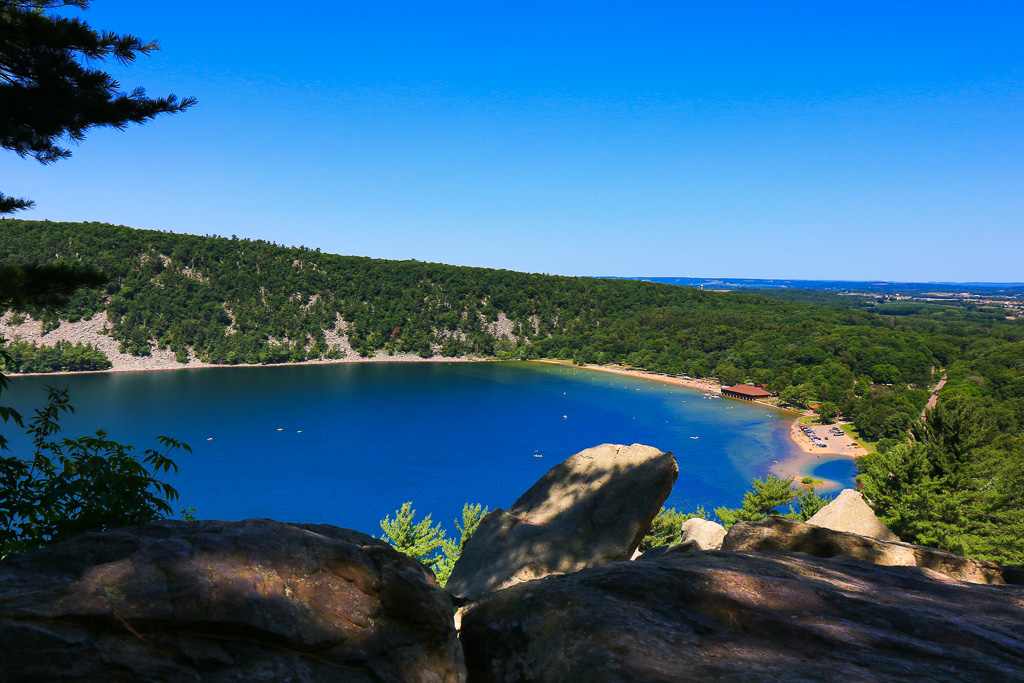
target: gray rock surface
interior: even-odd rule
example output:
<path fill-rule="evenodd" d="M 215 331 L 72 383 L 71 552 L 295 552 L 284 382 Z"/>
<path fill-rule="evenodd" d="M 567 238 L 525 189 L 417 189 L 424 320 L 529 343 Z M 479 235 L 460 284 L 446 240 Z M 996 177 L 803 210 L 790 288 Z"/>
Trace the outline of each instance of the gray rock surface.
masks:
<path fill-rule="evenodd" d="M 636 444 L 629 446 L 605 444 L 575 454 L 553 468 L 524 493 L 508 511 L 497 509 L 487 515 L 466 545 L 445 587 L 451 594 L 466 600 L 475 600 L 489 592 L 552 574 L 572 572 L 610 562 L 630 559 L 671 490 L 678 474 L 675 458 L 652 447 Z"/>
<path fill-rule="evenodd" d="M 613 563 L 564 576 L 553 576 L 494 593 L 466 609 L 461 632 L 470 682 L 526 682 L 661 683 L 697 681 L 783 682 L 872 681 L 988 682 L 1024 680 L 1024 588 L 963 584 L 922 568 L 882 567 L 846 558 L 820 559 L 797 553 L 738 553 L 714 551 L 670 554 L 658 560 Z"/>
<path fill-rule="evenodd" d="M 1003 584 L 1002 573 L 998 565 L 980 560 L 962 557 L 941 550 L 899 542 L 889 542 L 825 528 L 778 517 L 770 517 L 762 521 L 737 523 L 731 527 L 723 543 L 722 549 L 736 551 L 793 551 L 821 557 L 841 556 L 854 558 L 880 565 L 923 567 L 960 581 L 984 584 Z"/>
<path fill-rule="evenodd" d="M 864 500 L 862 494 L 852 489 L 844 489 L 837 497 L 810 518 L 807 523 L 829 529 L 847 532 L 888 541 L 897 542 L 901 540 L 878 518 L 870 507 Z"/>
<path fill-rule="evenodd" d="M 237 522 L 161 522 L 120 530 L 85 534 L 41 550 L 7 558 L 0 567 L 0 681 L 367 681 L 453 683 L 466 680 L 449 598 L 422 565 L 366 534 L 326 525 L 277 523 L 266 519 Z"/>
<path fill-rule="evenodd" d="M 680 545 L 688 546 L 693 550 L 719 550 L 726 535 L 726 530 L 722 525 L 712 521 L 695 518 L 691 518 L 682 523 Z"/>

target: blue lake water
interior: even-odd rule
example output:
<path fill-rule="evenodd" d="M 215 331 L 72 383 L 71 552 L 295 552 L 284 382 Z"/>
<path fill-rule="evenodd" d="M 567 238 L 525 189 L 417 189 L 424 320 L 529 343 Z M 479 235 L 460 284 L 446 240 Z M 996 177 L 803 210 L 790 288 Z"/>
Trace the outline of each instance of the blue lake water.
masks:
<path fill-rule="evenodd" d="M 813 468 L 808 474 L 816 479 L 833 481 L 844 482 L 846 487 L 853 487 L 852 483 L 855 479 L 858 473 L 855 460 L 851 458 L 836 458 L 838 459 L 825 460 Z"/>
<path fill-rule="evenodd" d="M 378 521 L 407 501 L 450 529 L 465 501 L 506 508 L 552 466 L 582 449 L 605 442 L 648 444 L 676 454 L 681 473 L 667 504 L 682 509 L 738 506 L 752 479 L 766 475 L 773 460 L 781 460 L 797 450 L 787 434 L 791 415 L 740 401 L 702 398 L 701 392 L 654 381 L 540 363 L 439 363 L 433 362 L 192 369 L 177 371 L 13 378 L 4 403 L 22 408 L 43 403 L 43 386 L 69 387 L 76 413 L 62 421 L 64 436 L 76 436 L 103 427 L 113 439 L 142 448 L 152 446 L 154 436 L 165 434 L 190 443 L 194 452 L 175 455 L 181 473 L 170 480 L 182 496 L 176 507 L 194 506 L 200 518 L 229 520 L 266 516 L 285 521 L 324 522 L 380 534 Z M 830 478 L 852 485 L 852 477 L 833 472 Z"/>

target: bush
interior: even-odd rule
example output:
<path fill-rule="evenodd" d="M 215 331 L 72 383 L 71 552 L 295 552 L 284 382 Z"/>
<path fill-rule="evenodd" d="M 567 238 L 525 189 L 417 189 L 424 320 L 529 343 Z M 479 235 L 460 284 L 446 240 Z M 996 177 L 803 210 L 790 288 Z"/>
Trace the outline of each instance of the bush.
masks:
<path fill-rule="evenodd" d="M 638 549 L 642 552 L 658 546 L 677 544 L 681 539 L 681 525 L 687 520 L 692 518 L 709 519 L 709 515 L 703 507 L 698 507 L 697 511 L 690 513 L 679 512 L 674 508 L 662 508 L 652 522 L 650 528 L 639 544 Z"/>
<path fill-rule="evenodd" d="M 379 523 L 385 534 L 382 538 L 399 551 L 421 562 L 433 570 L 440 585 L 444 586 L 466 543 L 476 530 L 489 509 L 478 504 L 474 505 L 465 502 L 462 513 L 462 525 L 456 519 L 455 524 L 461 533 L 458 543 L 451 539 L 446 538 L 445 533 L 439 524 L 435 527 L 431 527 L 431 515 L 427 515 L 422 521 L 414 524 L 415 510 L 411 508 L 411 502 L 405 502 L 397 512 L 394 521 L 388 515 Z"/>
<path fill-rule="evenodd" d="M 67 392 L 50 388 L 47 406 L 36 411 L 25 430 L 32 439 L 33 451 L 29 458 L 12 455 L 0 457 L 0 558 L 12 553 L 39 548 L 87 531 L 96 531 L 148 522 L 172 513 L 170 502 L 177 499 L 177 490 L 156 477 L 178 468 L 168 456 L 171 450 L 181 449 L 190 452 L 189 446 L 168 437 L 156 437 L 163 447 L 163 453 L 150 449 L 143 452 L 140 459 L 133 453 L 134 447 L 109 440 L 101 429 L 91 436 L 52 441 L 47 438 L 59 431 L 59 415 L 72 410 Z M 0 408 L 0 416 L 5 421 L 12 420 L 21 427 L 25 426 L 19 414 L 10 407 Z M 7 440 L 0 438 L 0 448 L 8 450 Z"/>

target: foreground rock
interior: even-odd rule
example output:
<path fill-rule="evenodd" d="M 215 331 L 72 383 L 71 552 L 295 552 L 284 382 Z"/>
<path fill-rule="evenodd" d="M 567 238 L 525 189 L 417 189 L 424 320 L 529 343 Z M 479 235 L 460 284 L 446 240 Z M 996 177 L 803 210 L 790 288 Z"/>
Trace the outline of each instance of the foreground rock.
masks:
<path fill-rule="evenodd" d="M 466 600 L 474 600 L 491 591 L 552 574 L 573 572 L 614 561 L 629 560 L 671 490 L 679 471 L 673 455 L 639 444 L 628 446 L 605 444 L 578 453 L 550 470 L 506 511 L 499 509 L 488 514 L 466 545 L 446 585 L 451 594 Z"/>
<path fill-rule="evenodd" d="M 875 514 L 868 504 L 864 501 L 862 494 L 851 489 L 844 489 L 837 497 L 810 518 L 807 523 L 829 529 L 857 534 L 892 542 L 901 541 Z"/>
<path fill-rule="evenodd" d="M 423 566 L 365 534 L 326 525 L 276 523 L 268 519 L 238 522 L 162 522 L 121 530 L 83 535 L 46 549 L 8 558 L 0 566 L 0 680 L 281 681 L 460 681 L 466 678 L 449 599 Z"/>
<path fill-rule="evenodd" d="M 723 543 L 722 550 L 743 551 L 795 551 L 819 557 L 851 557 L 878 565 L 924 567 L 960 581 L 984 584 L 1003 584 L 1000 567 L 993 563 L 959 556 L 941 550 L 899 542 L 888 542 L 877 539 L 829 529 L 778 517 L 770 517 L 762 521 L 737 523 L 731 527 Z"/>
<path fill-rule="evenodd" d="M 738 553 L 714 552 L 670 554 L 653 561 L 616 563 L 514 586 L 467 608 L 461 634 L 471 683 L 530 681 L 536 683 L 578 681 L 635 683 L 683 681 L 1024 681 L 1024 589 L 1011 586 L 982 586 L 959 583 L 918 567 L 881 567 L 845 558 L 821 559 L 795 553 Z"/>

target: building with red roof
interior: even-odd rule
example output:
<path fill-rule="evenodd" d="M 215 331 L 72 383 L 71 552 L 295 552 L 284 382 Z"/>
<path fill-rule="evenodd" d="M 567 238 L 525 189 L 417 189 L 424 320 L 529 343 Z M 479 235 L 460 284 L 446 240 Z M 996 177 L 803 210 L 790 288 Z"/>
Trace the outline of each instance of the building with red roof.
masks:
<path fill-rule="evenodd" d="M 722 387 L 721 390 L 722 395 L 751 401 L 769 398 L 774 395 L 763 387 L 751 385 L 737 385 L 730 387 Z"/>

